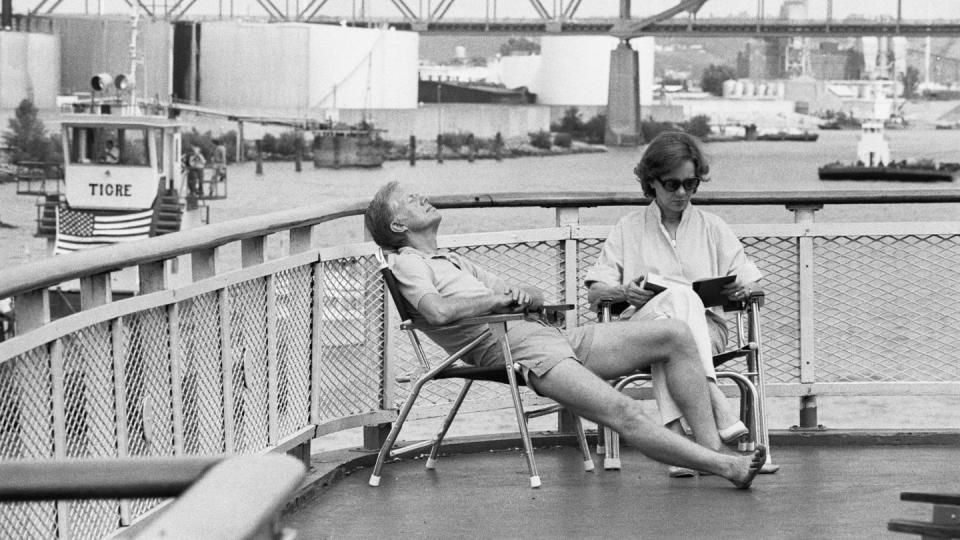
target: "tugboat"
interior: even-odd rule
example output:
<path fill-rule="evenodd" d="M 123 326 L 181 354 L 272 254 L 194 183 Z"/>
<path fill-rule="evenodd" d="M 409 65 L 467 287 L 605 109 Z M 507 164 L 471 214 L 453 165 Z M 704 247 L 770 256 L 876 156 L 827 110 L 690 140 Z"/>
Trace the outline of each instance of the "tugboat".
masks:
<path fill-rule="evenodd" d="M 817 169 L 820 180 L 846 180 L 927 182 L 936 181 L 952 181 L 960 169 L 960 163 L 937 163 L 931 160 L 905 160 L 895 161 L 891 159 L 889 144 L 884 132 L 884 122 L 880 120 L 868 120 L 861 123 L 861 135 L 858 143 L 857 162 L 853 164 L 837 162 L 827 164 Z"/>
<path fill-rule="evenodd" d="M 226 179 L 223 175 L 205 174 L 197 186 L 185 186 L 181 153 L 181 135 L 184 124 L 161 114 L 161 108 L 147 104 L 125 103 L 121 96 L 130 84 L 124 75 L 99 74 L 90 81 L 94 90 L 88 99 L 71 104 L 69 112 L 60 114 L 63 163 L 20 163 L 16 176 L 18 195 L 38 196 L 36 237 L 47 237 L 51 255 L 55 256 L 117 243 L 139 240 L 209 223 L 209 210 L 206 200 L 226 198 Z M 73 312 L 78 294 L 77 283 L 63 283 L 51 298 L 51 314 L 54 318 Z M 111 276 L 114 298 L 132 295 L 138 288 L 137 272 L 116 272 Z M 171 279 L 177 272 L 176 265 L 170 264 Z"/>

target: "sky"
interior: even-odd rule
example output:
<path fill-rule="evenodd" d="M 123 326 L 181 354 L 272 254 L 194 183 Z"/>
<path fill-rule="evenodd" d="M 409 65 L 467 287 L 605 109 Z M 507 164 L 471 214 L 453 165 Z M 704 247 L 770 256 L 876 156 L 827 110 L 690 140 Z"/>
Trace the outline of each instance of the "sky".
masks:
<path fill-rule="evenodd" d="M 445 19 L 468 18 L 539 18 L 529 0 L 454 0 L 446 14 Z M 740 16 L 757 17 L 758 6 L 762 6 L 765 17 L 777 17 L 783 3 L 796 0 L 708 0 L 699 13 L 699 17 Z M 391 0 L 328 0 L 318 12 L 318 16 L 337 17 L 348 17 L 365 13 L 370 17 L 396 17 L 400 13 Z M 924 20 L 944 18 L 960 19 L 960 0 L 901 0 L 901 13 L 904 20 Z M 854 15 L 897 17 L 898 0 L 832 0 L 834 19 Z M 54 13 L 130 13 L 124 0 L 62 0 Z M 576 18 L 615 17 L 619 12 L 619 0 L 582 0 Z M 230 13 L 231 0 L 196 0 L 187 16 L 205 16 Z M 676 5 L 679 0 L 632 0 L 632 17 L 640 18 L 660 12 Z M 234 16 L 262 16 L 266 13 L 256 0 L 232 0 Z M 829 0 L 806 0 L 808 19 L 826 19 Z M 269 0 L 282 12 L 296 13 L 307 8 L 310 0 Z M 441 0 L 404 0 L 405 4 L 415 13 L 423 17 L 437 6 Z M 574 0 L 539 0 L 550 13 L 561 13 Z M 14 12 L 21 13 L 35 9 L 44 0 L 13 0 Z M 165 6 L 174 6 L 179 0 L 141 0 L 151 10 L 162 12 Z M 48 0 L 42 5 L 41 13 L 56 4 L 57 0 Z"/>

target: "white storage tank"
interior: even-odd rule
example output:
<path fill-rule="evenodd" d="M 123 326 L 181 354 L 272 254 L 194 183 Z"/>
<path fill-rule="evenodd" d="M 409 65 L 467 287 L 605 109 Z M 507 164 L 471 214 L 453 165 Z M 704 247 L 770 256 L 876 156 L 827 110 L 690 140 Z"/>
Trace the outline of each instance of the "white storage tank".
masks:
<path fill-rule="evenodd" d="M 743 81 L 737 80 L 733 88 L 732 95 L 734 97 L 739 97 L 743 95 L 744 85 Z"/>
<path fill-rule="evenodd" d="M 736 87 L 736 80 L 732 79 L 727 80 L 723 81 L 722 88 L 722 93 L 723 97 L 731 97 Z"/>
<path fill-rule="evenodd" d="M 240 109 L 249 114 L 277 114 L 296 115 L 332 109 L 414 108 L 418 106 L 418 34 L 387 29 L 366 29 L 314 24 L 286 23 L 215 22 L 203 24 L 200 63 L 201 82 L 200 101 L 203 106 Z"/>
<path fill-rule="evenodd" d="M 744 97 L 754 97 L 756 88 L 754 82 L 749 80 L 744 82 L 743 93 Z"/>
<path fill-rule="evenodd" d="M 541 39 L 541 65 L 537 83 L 529 86 L 538 94 L 538 104 L 565 105 L 607 105 L 609 80 L 610 57 L 619 42 L 616 38 L 604 36 L 546 36 Z M 639 60 L 639 89 L 641 105 L 652 104 L 654 63 L 654 37 L 630 39 L 630 45 L 637 51 Z"/>

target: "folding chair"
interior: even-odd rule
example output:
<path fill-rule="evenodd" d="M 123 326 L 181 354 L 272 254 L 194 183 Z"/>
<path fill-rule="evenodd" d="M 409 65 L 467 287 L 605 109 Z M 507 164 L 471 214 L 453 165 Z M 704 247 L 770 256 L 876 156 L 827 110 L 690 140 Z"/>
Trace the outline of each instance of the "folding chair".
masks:
<path fill-rule="evenodd" d="M 760 309 L 764 301 L 764 292 L 753 292 L 745 301 L 722 304 L 724 312 L 736 312 L 737 348 L 713 356 L 713 366 L 719 367 L 737 358 L 745 358 L 746 370 L 742 373 L 727 371 L 716 371 L 717 377 L 730 379 L 738 386 L 740 394 L 740 418 L 750 430 L 738 443 L 739 451 L 752 451 L 758 443 L 768 448 L 766 461 L 760 473 L 775 473 L 780 467 L 772 463 L 764 406 L 765 401 L 760 324 Z M 598 453 L 604 453 L 604 470 L 619 470 L 621 466 L 619 442 L 619 434 L 605 426 L 598 428 Z M 614 303 L 601 302 L 598 307 L 598 318 L 600 323 L 608 323 L 629 305 L 625 302 Z M 616 390 L 621 391 L 634 382 L 652 380 L 651 371 L 647 369 L 612 381 Z"/>
<path fill-rule="evenodd" d="M 491 315 L 464 319 L 448 326 L 438 327 L 413 322 L 392 271 L 382 251 L 378 250 L 376 255 L 379 262 L 381 275 L 402 320 L 400 327 L 408 336 L 422 371 L 420 377 L 400 376 L 396 378 L 398 383 L 413 382 L 413 386 L 380 450 L 369 481 L 370 486 L 378 486 L 381 479 L 381 470 L 386 458 L 418 451 L 429 446 L 430 452 L 425 465 L 427 469 L 434 469 L 442 442 L 460 407 L 475 380 L 484 380 L 507 384 L 510 389 L 530 476 L 530 488 L 538 488 L 541 484 L 534 458 L 533 447 L 528 427 L 528 419 L 562 411 L 563 407 L 557 404 L 530 411 L 524 411 L 519 387 L 526 384 L 519 365 L 513 362 L 506 335 L 507 322 L 535 316 L 544 317 L 552 324 L 562 324 L 564 311 L 573 309 L 573 305 L 546 306 L 537 314 L 524 313 Z M 430 381 L 450 378 L 464 379 L 463 384 L 437 435 L 432 440 L 410 444 L 394 450 L 394 443 L 423 386 Z M 465 346 L 437 363 L 431 364 L 422 346 L 418 333 L 440 328 L 463 327 L 473 325 L 488 325 L 483 333 Z M 506 362 L 504 366 L 478 367 L 456 362 L 490 335 L 500 341 Z M 585 471 L 593 471 L 594 464 L 580 419 L 575 416 L 573 422 L 582 456 Z"/>

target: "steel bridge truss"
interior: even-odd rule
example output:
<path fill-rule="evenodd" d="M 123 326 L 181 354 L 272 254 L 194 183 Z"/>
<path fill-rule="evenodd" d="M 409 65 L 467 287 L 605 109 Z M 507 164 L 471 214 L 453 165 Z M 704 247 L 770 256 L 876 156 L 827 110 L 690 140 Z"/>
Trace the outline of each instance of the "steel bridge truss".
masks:
<path fill-rule="evenodd" d="M 960 36 L 960 24 L 953 21 L 920 21 L 903 19 L 902 0 L 897 0 L 896 13 L 870 20 L 836 20 L 833 15 L 833 0 L 829 0 L 825 18 L 809 20 L 786 20 L 766 16 L 766 0 L 758 0 L 756 14 L 743 18 L 697 18 L 697 14 L 709 0 L 675 0 L 676 5 L 657 13 L 634 18 L 631 0 L 618 0 L 618 12 L 591 17 L 583 15 L 584 0 L 483 0 L 484 16 L 459 17 L 452 15 L 468 0 L 426 0 L 253 0 L 268 21 L 331 23 L 365 27 L 387 25 L 397 29 L 429 33 L 476 33 L 579 34 L 612 35 L 625 39 L 643 36 L 679 36 L 726 37 L 747 35 L 766 36 L 808 36 L 835 37 L 873 35 Z M 217 0 L 218 14 L 197 12 L 211 0 L 160 0 L 122 0 L 127 10 L 139 10 L 148 17 L 175 21 L 187 18 L 230 17 L 239 16 L 235 0 Z M 60 8 L 65 0 L 41 0 L 29 15 L 48 14 Z M 471 9 L 478 10 L 481 2 L 471 0 Z"/>

